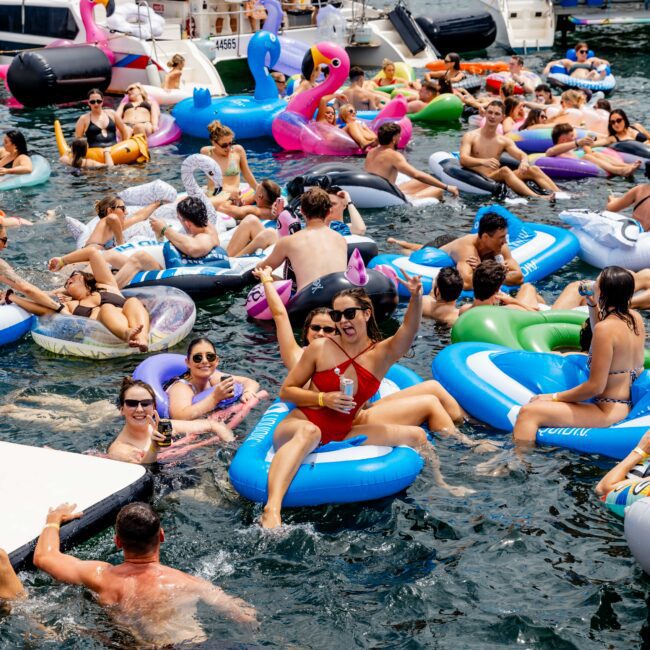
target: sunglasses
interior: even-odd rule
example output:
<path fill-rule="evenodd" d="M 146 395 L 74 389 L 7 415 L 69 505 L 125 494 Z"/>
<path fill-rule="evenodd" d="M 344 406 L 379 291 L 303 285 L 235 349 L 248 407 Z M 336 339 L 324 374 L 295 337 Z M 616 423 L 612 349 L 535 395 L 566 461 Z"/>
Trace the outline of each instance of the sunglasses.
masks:
<path fill-rule="evenodd" d="M 150 398 L 148 399 L 144 399 L 140 400 L 134 399 L 124 399 L 124 405 L 132 409 L 137 409 L 139 405 L 143 408 L 154 407 L 154 400 Z"/>
<path fill-rule="evenodd" d="M 103 103 L 103 100 L 99 99 L 101 100 L 88 100 L 88 103 L 91 105 L 98 105 Z"/>
<path fill-rule="evenodd" d="M 588 50 L 586 49 L 581 49 L 577 51 L 582 54 L 584 53 L 584 54 L 588 53 Z"/>
<path fill-rule="evenodd" d="M 114 211 L 115 210 L 118 209 L 125 211 L 123 210 L 126 210 L 126 205 L 124 204 L 120 204 L 122 205 L 117 205 L 113 206 Z"/>
<path fill-rule="evenodd" d="M 366 311 L 369 309 L 366 307 L 351 307 L 343 310 L 330 310 L 328 313 L 333 322 L 338 323 L 344 318 L 349 321 L 353 319 L 356 315 L 356 311 Z"/>
<path fill-rule="evenodd" d="M 2 242 L 2 244 L 6 245 L 8 241 L 8 237 L 0 237 L 0 242 Z"/>
<path fill-rule="evenodd" d="M 233 141 L 226 143 L 222 143 L 216 142 L 217 145 L 221 148 L 228 149 L 226 148 L 230 148 L 235 145 L 234 141 Z"/>
<path fill-rule="evenodd" d="M 216 361 L 217 357 L 216 353 L 209 352 L 204 354 L 200 353 L 193 354 L 191 358 L 194 363 L 199 363 L 203 360 L 204 356 L 206 360 L 211 363 Z"/>
<path fill-rule="evenodd" d="M 619 119 L 614 119 L 610 120 L 609 124 L 615 124 L 624 123 L 624 120 L 621 118 L 617 118 Z"/>
<path fill-rule="evenodd" d="M 452 60 L 446 59 L 444 59 L 444 63 L 452 63 Z"/>
<path fill-rule="evenodd" d="M 336 332 L 337 331 L 335 327 L 331 326 L 310 325 L 309 328 L 312 331 L 318 333 L 321 331 L 326 334 L 331 334 Z"/>

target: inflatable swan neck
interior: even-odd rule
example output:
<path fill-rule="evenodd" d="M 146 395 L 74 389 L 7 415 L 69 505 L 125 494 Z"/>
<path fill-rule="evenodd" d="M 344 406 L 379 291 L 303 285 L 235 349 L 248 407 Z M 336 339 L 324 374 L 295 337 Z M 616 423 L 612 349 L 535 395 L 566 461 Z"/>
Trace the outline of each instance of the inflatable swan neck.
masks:
<path fill-rule="evenodd" d="M 215 210 L 212 204 L 199 185 L 195 177 L 195 172 L 199 170 L 203 171 L 212 180 L 216 187 L 220 187 L 222 183 L 222 174 L 219 165 L 213 160 L 207 156 L 200 154 L 193 154 L 184 160 L 181 166 L 181 176 L 183 184 L 188 196 L 199 198 L 204 204 L 207 210 L 209 219 L 213 224 L 218 224 L 219 220 L 219 215 Z M 209 176 L 209 171 L 213 171 L 213 175 Z"/>
<path fill-rule="evenodd" d="M 355 248 L 349 260 L 347 269 L 344 275 L 351 283 L 357 286 L 365 286 L 369 280 L 366 268 L 362 257 L 358 248 Z"/>
<path fill-rule="evenodd" d="M 264 31 L 258 31 L 251 39 L 248 46 L 248 65 L 255 82 L 255 88 L 254 99 L 260 101 L 265 101 L 271 99 L 278 99 L 279 95 L 277 87 L 269 72 L 269 68 L 274 67 L 280 56 L 280 44 L 277 36 L 271 33 Z M 268 67 L 265 65 L 268 53 Z"/>
<path fill-rule="evenodd" d="M 80 13 L 86 34 L 86 44 L 95 45 L 101 49 L 110 61 L 112 66 L 115 64 L 116 58 L 108 43 L 108 35 L 105 30 L 99 27 L 96 23 L 94 17 L 94 10 L 97 3 L 93 0 L 80 0 Z M 107 15 L 113 13 L 114 2 L 110 0 L 106 3 Z"/>
<path fill-rule="evenodd" d="M 261 4 L 263 5 L 267 12 L 267 18 L 262 26 L 262 30 L 277 35 L 280 29 L 282 18 L 282 11 L 280 3 L 276 0 L 262 0 Z"/>

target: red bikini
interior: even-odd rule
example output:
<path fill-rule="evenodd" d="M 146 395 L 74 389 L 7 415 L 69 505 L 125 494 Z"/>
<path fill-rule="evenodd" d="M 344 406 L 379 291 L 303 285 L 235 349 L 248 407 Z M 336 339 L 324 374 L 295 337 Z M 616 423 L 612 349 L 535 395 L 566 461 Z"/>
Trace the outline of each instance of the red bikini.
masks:
<path fill-rule="evenodd" d="M 346 414 L 325 407 L 321 408 L 313 408 L 303 407 L 299 409 L 311 423 L 319 427 L 321 434 L 321 445 L 333 441 L 342 441 L 349 433 L 357 413 L 367 400 L 375 394 L 379 388 L 381 382 L 369 371 L 357 362 L 356 359 L 375 346 L 374 342 L 352 359 L 336 341 L 329 339 L 347 355 L 349 359 L 333 368 L 313 373 L 312 384 L 321 392 L 335 392 L 340 390 L 340 377 L 350 365 L 353 365 L 357 375 L 357 391 L 354 396 L 356 404 L 353 410 Z M 336 368 L 340 371 L 340 375 L 335 372 Z"/>

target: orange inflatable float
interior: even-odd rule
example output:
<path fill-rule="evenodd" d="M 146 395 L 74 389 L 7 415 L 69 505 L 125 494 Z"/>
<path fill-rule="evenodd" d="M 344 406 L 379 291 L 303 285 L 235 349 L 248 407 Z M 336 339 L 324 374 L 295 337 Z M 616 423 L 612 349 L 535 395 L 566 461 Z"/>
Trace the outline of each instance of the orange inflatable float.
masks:
<path fill-rule="evenodd" d="M 462 70 L 475 75 L 483 75 L 498 72 L 504 72 L 509 70 L 508 63 L 501 61 L 497 61 L 495 62 L 461 62 L 460 66 Z M 446 70 L 446 66 L 443 60 L 437 60 L 426 64 L 426 68 L 432 71 L 442 71 Z"/>
<path fill-rule="evenodd" d="M 119 142 L 109 147 L 114 164 L 130 164 L 147 162 L 150 159 L 147 140 L 145 134 L 136 134 L 124 142 Z M 54 126 L 55 136 L 57 147 L 61 156 L 70 153 L 70 148 L 66 141 L 59 121 L 55 119 Z M 97 147 L 87 149 L 87 158 L 99 162 L 104 162 L 104 149 Z"/>

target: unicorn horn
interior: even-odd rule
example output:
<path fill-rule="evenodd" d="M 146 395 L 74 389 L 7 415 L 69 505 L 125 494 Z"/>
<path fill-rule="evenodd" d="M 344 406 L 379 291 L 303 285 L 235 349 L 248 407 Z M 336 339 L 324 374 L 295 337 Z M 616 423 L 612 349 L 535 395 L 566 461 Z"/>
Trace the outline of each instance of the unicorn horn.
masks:
<path fill-rule="evenodd" d="M 368 282 L 369 279 L 364 262 L 358 248 L 355 248 L 349 260 L 347 269 L 344 275 L 352 284 L 359 286 L 365 286 Z"/>

